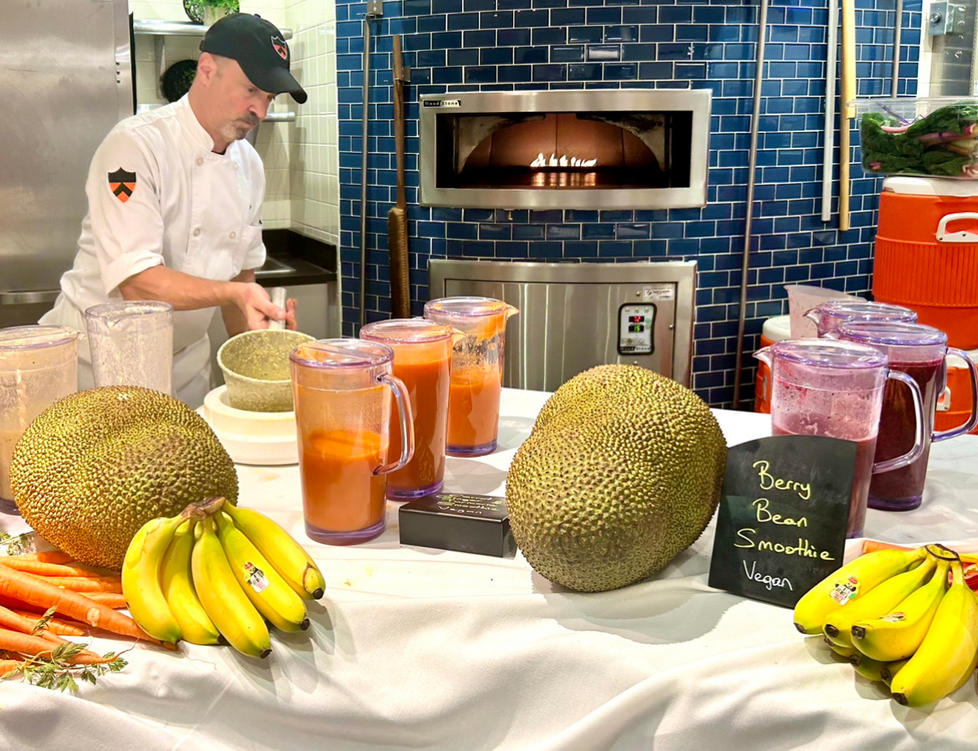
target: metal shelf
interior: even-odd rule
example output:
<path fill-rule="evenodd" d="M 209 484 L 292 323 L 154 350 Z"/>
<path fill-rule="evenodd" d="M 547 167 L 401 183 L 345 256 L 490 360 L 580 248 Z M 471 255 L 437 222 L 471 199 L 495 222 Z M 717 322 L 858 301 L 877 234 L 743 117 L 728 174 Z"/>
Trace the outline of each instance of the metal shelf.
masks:
<path fill-rule="evenodd" d="M 133 30 L 135 34 L 146 35 L 175 36 L 203 36 L 207 30 L 207 26 L 186 21 L 172 21 L 152 19 L 145 19 L 141 20 L 135 19 L 133 23 Z M 280 28 L 283 38 L 287 40 L 293 36 L 292 29 Z"/>

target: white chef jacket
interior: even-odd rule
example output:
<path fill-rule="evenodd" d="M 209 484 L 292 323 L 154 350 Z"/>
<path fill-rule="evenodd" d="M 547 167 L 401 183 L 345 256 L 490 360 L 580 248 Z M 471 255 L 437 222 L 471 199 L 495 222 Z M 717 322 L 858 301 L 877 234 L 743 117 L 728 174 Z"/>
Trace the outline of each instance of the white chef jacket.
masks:
<path fill-rule="evenodd" d="M 261 235 L 260 210 L 266 188 L 261 158 L 245 139 L 232 142 L 223 155 L 212 152 L 213 141 L 195 117 L 186 95 L 175 103 L 123 120 L 111 130 L 93 156 L 86 184 L 89 210 L 82 224 L 74 266 L 61 277 L 61 292 L 52 310 L 42 317 L 40 323 L 66 325 L 85 333 L 84 310 L 93 305 L 122 299 L 118 285 L 132 275 L 160 264 L 172 269 L 203 278 L 228 281 L 244 270 L 261 267 L 266 257 Z M 207 330 L 216 309 L 206 309 L 173 312 L 173 394 L 196 408 L 209 389 L 210 351 Z M 79 337 L 79 389 L 94 386 L 87 339 Z"/>

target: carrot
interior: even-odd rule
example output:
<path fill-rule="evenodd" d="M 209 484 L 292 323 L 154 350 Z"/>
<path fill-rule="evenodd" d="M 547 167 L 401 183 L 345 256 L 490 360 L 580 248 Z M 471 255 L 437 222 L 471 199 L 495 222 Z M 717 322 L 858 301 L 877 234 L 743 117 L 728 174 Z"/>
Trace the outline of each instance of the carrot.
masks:
<path fill-rule="evenodd" d="M 0 565 L 0 595 L 13 597 L 27 603 L 46 608 L 55 607 L 56 611 L 89 625 L 121 635 L 147 641 L 161 645 L 162 643 L 147 634 L 129 617 L 78 593 L 52 585 L 40 577 L 35 577 Z"/>
<path fill-rule="evenodd" d="M 0 679 L 17 669 L 23 666 L 23 661 L 14 659 L 0 659 Z"/>
<path fill-rule="evenodd" d="M 27 553 L 15 557 L 25 560 L 32 560 L 49 563 L 62 564 L 77 563 L 76 559 L 72 556 L 61 551 L 40 551 L 42 552 Z"/>
<path fill-rule="evenodd" d="M 115 610 L 122 608 L 127 608 L 128 604 L 125 598 L 121 593 L 107 592 L 87 592 L 83 595 Z"/>
<path fill-rule="evenodd" d="M 909 550 L 909 547 L 872 539 L 864 539 L 862 547 L 862 554 L 865 554 L 882 550 Z"/>
<path fill-rule="evenodd" d="M 89 633 L 90 628 L 85 624 L 79 624 L 78 622 L 53 617 L 48 620 L 46 628 L 50 633 L 63 636 L 83 636 Z M 31 619 L 35 621 L 41 617 L 40 613 L 13 607 L 6 608 L 16 614 Z"/>
<path fill-rule="evenodd" d="M 46 576 L 37 578 L 37 580 L 79 593 L 106 592 L 121 594 L 121 580 L 104 577 L 73 577 Z M 36 576 L 25 572 L 20 572 L 30 576 Z"/>
<path fill-rule="evenodd" d="M 66 640 L 49 631 L 46 625 L 40 630 L 35 633 L 35 628 L 40 619 L 21 615 L 7 608 L 0 606 L 0 626 L 19 631 L 28 634 L 35 634 L 56 643 L 65 643 Z"/>
<path fill-rule="evenodd" d="M 97 569 L 80 565 L 72 565 L 52 563 L 30 559 L 25 556 L 0 556 L 0 563 L 14 569 L 27 572 L 41 576 L 97 577 L 120 578 L 106 569 Z"/>
<path fill-rule="evenodd" d="M 25 634 L 7 629 L 0 628 L 0 647 L 6 651 L 19 653 L 31 657 L 51 657 L 54 651 L 59 645 L 41 637 Z M 83 650 L 67 661 L 74 664 L 101 664 L 110 661 L 115 658 L 106 658 L 88 650 Z"/>

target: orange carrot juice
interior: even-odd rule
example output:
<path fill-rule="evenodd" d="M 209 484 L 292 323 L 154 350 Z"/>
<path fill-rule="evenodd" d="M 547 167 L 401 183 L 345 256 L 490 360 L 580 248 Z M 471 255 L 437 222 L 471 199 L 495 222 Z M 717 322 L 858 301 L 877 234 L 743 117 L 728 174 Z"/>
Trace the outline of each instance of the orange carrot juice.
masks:
<path fill-rule="evenodd" d="M 300 467 L 306 523 L 321 530 L 338 532 L 364 530 L 384 521 L 385 505 L 385 476 L 375 476 L 372 470 L 384 464 L 386 450 L 380 434 L 371 431 L 315 430 L 303 439 Z"/>
<path fill-rule="evenodd" d="M 429 346 L 404 344 L 396 347 L 392 373 L 403 381 L 409 393 L 413 410 L 415 451 L 412 459 L 405 467 L 390 474 L 387 479 L 387 494 L 392 498 L 406 499 L 435 492 L 440 488 L 444 475 L 449 383 L 450 341 Z M 393 460 L 400 455 L 401 447 L 399 416 L 392 410 L 388 456 Z"/>
<path fill-rule="evenodd" d="M 495 447 L 497 437 L 501 384 L 499 368 L 494 367 L 482 368 L 468 368 L 453 372 L 451 377 L 447 442 L 449 454 L 472 455 L 492 451 Z"/>

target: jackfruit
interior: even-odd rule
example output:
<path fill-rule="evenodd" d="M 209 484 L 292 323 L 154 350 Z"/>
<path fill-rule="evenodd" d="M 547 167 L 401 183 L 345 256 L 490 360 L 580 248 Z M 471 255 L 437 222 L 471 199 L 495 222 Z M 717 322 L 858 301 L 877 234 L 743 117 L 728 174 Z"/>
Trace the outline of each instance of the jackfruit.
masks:
<path fill-rule="evenodd" d="M 224 496 L 233 502 L 237 499 L 238 485 L 235 465 L 207 423 L 187 405 L 165 394 L 136 386 L 108 386 L 80 392 L 61 399 L 39 415 L 29 426 L 15 447 L 10 471 L 14 500 L 22 517 L 42 538 L 87 564 L 120 570 L 127 547 L 138 529 L 149 519 L 176 515 L 190 503 L 211 496 Z"/>
<path fill-rule="evenodd" d="M 726 460 L 726 442 L 714 415 L 698 395 L 671 379 L 635 365 L 603 365 L 585 371 L 560 386 L 543 407 L 527 440 L 518 448 L 507 474 L 506 497 L 513 537 L 528 562 L 542 576 L 571 590 L 602 591 L 626 586 L 659 572 L 699 537 L 714 514 L 721 492 Z"/>

